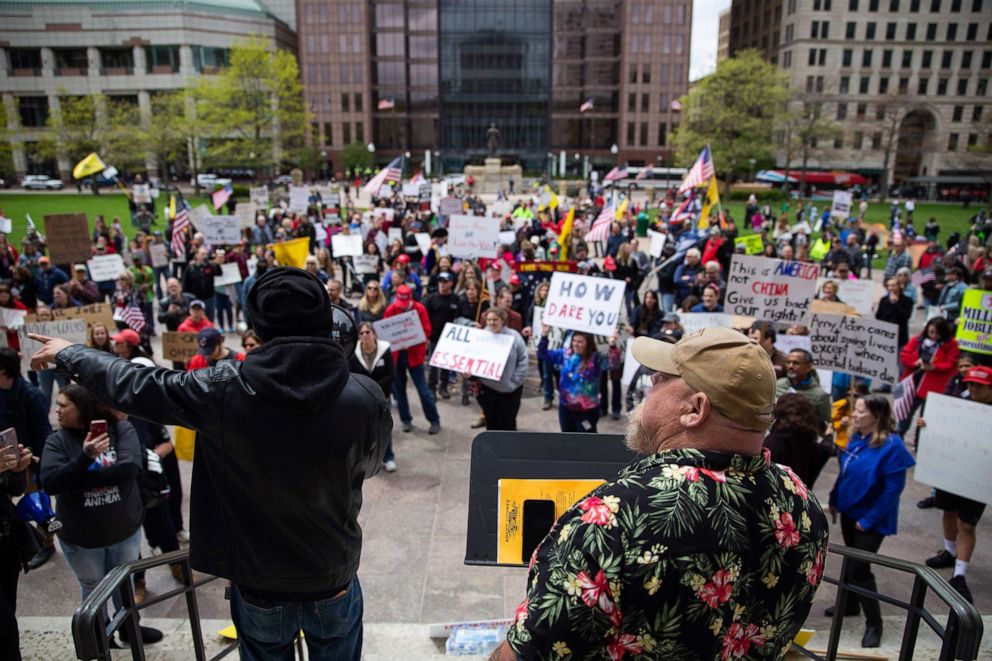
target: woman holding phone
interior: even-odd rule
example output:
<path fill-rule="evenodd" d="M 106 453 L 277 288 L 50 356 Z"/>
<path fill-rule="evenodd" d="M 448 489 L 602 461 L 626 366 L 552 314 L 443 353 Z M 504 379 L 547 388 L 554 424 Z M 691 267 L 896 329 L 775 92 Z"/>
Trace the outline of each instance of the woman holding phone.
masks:
<path fill-rule="evenodd" d="M 138 559 L 141 543 L 141 527 L 144 510 L 136 480 L 140 469 L 143 450 L 134 427 L 126 420 L 118 421 L 115 412 L 104 405 L 90 392 L 78 384 L 70 384 L 57 396 L 56 409 L 60 429 L 49 436 L 42 455 L 41 470 L 42 483 L 50 495 L 57 495 L 57 514 L 63 525 L 58 534 L 63 552 L 81 587 L 81 598 L 85 599 L 112 568 Z M 158 630 L 141 627 L 144 643 L 161 641 L 162 635 Z M 115 594 L 114 603 L 119 607 L 119 600 Z"/>

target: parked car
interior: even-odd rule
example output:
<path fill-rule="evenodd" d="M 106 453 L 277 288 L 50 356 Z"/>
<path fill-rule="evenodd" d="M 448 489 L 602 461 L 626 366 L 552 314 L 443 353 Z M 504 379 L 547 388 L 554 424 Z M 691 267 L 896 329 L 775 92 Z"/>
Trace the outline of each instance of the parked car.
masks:
<path fill-rule="evenodd" d="M 271 182 L 276 185 L 284 185 L 288 186 L 294 183 L 293 177 L 290 175 L 282 175 L 275 177 Z"/>
<path fill-rule="evenodd" d="M 54 179 L 45 175 L 26 175 L 23 179 L 21 184 L 23 189 L 46 190 L 58 190 L 62 189 L 64 185 L 62 181 L 58 179 Z"/>
<path fill-rule="evenodd" d="M 200 187 L 208 189 L 212 189 L 219 186 L 221 187 L 233 184 L 231 178 L 223 178 L 213 174 L 197 174 L 197 181 Z M 195 185 L 193 181 L 191 179 L 191 185 Z"/>
<path fill-rule="evenodd" d="M 461 185 L 466 185 L 467 181 L 465 174 L 452 174 L 450 175 L 445 175 L 444 180 L 448 182 L 450 186 L 455 187 Z"/>

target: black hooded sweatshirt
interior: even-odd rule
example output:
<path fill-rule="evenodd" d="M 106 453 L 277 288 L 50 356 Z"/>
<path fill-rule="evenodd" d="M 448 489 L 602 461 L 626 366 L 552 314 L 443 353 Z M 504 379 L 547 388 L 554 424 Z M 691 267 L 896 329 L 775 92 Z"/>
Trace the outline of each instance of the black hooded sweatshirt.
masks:
<path fill-rule="evenodd" d="M 307 601 L 327 598 L 346 588 L 358 571 L 361 549 L 361 530 L 357 520 L 362 502 L 362 483 L 380 468 L 393 421 L 378 384 L 367 377 L 349 374 L 347 361 L 339 345 L 326 338 L 285 337 L 272 340 L 248 354 L 243 362 L 223 361 L 216 366 L 188 373 L 140 366 L 76 344 L 57 354 L 58 368 L 122 412 L 157 423 L 197 429 L 197 443 L 191 488 L 190 557 L 193 569 L 226 578 L 255 594 L 277 601 Z"/>

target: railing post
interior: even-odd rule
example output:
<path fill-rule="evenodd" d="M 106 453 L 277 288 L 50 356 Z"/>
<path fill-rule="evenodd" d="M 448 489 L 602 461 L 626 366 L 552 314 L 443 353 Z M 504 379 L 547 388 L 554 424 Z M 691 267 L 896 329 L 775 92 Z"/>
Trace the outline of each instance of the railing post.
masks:
<path fill-rule="evenodd" d="M 915 579 L 910 601 L 910 606 L 907 610 L 907 619 L 902 641 L 900 655 L 900 661 L 911 661 L 916 645 L 920 620 L 919 609 L 924 608 L 927 591 L 926 582 L 918 575 Z"/>
<path fill-rule="evenodd" d="M 838 591 L 835 601 L 835 612 L 831 623 L 831 627 L 827 650 L 825 657 L 826 661 L 835 661 L 838 651 L 844 615 L 848 597 L 847 587 L 852 569 L 852 562 L 846 555 L 842 555 L 842 563 L 837 587 Z"/>

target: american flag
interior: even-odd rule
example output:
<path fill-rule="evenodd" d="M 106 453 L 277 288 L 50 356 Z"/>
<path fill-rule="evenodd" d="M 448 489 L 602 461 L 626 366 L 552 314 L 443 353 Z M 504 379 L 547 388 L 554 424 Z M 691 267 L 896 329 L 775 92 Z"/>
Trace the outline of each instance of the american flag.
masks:
<path fill-rule="evenodd" d="M 603 209 L 592 225 L 589 231 L 585 236 L 586 241 L 604 241 L 609 237 L 611 226 L 615 218 L 615 213 L 616 209 L 611 205 L 607 205 Z"/>
<path fill-rule="evenodd" d="M 635 180 L 643 180 L 652 174 L 653 170 L 652 166 L 647 166 L 642 168 L 640 172 L 636 175 Z"/>
<path fill-rule="evenodd" d="M 427 182 L 423 175 L 423 171 L 419 169 L 411 178 L 409 183 L 412 185 L 423 185 Z"/>
<path fill-rule="evenodd" d="M 905 420 L 910 417 L 914 400 L 916 395 L 916 385 L 914 379 L 915 373 L 911 373 L 910 375 L 898 382 L 893 391 L 893 413 L 897 422 Z"/>
<path fill-rule="evenodd" d="M 379 100 L 377 106 L 377 110 L 391 110 L 395 108 L 395 97 L 387 97 Z"/>
<path fill-rule="evenodd" d="M 680 193 L 699 187 L 707 183 L 714 175 L 714 168 L 710 151 L 709 146 L 705 146 L 700 155 L 681 183 L 678 189 Z"/>
<path fill-rule="evenodd" d="M 683 201 L 674 211 L 670 217 L 669 224 L 683 223 L 686 220 L 691 220 L 694 209 L 694 197 L 690 196 Z"/>
<path fill-rule="evenodd" d="M 189 205 L 185 202 L 180 202 L 181 206 L 177 210 L 176 216 L 173 222 L 171 241 L 171 245 L 173 254 L 177 259 L 184 259 L 186 251 L 185 248 L 185 238 L 186 228 L 191 225 L 189 214 Z"/>
<path fill-rule="evenodd" d="M 144 328 L 146 324 L 144 315 L 138 306 L 130 305 L 125 308 L 122 314 L 122 319 L 127 326 L 136 332 L 140 333 Z"/>
<path fill-rule="evenodd" d="M 934 273 L 931 269 L 923 269 L 915 271 L 911 275 L 910 280 L 914 287 L 921 287 L 926 283 L 935 281 L 936 277 Z"/>
<path fill-rule="evenodd" d="M 580 106 L 579 111 L 581 113 L 594 109 L 594 101 L 592 97 L 588 97 Z"/>
<path fill-rule="evenodd" d="M 211 197 L 214 208 L 218 209 L 226 203 L 233 194 L 233 190 L 231 184 L 227 184 L 223 188 L 212 193 Z"/>
<path fill-rule="evenodd" d="M 370 179 L 363 190 L 371 195 L 377 195 L 384 184 L 390 181 L 398 183 L 401 182 L 403 166 L 403 157 L 401 156 L 396 158 L 392 161 L 376 175 Z"/>
<path fill-rule="evenodd" d="M 623 179 L 627 177 L 627 171 L 626 166 L 616 166 L 608 172 L 604 177 L 604 181 L 609 182 Z"/>

